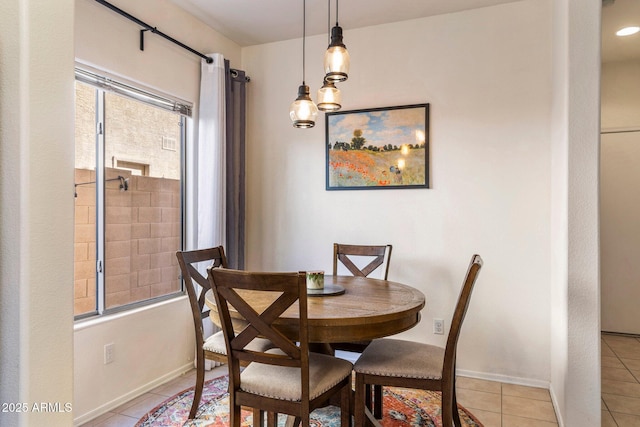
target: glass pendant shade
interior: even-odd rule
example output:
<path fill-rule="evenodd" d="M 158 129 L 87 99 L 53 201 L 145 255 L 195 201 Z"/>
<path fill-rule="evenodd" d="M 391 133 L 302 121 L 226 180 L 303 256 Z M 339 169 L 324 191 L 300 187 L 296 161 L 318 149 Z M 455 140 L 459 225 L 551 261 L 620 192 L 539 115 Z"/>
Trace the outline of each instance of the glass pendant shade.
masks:
<path fill-rule="evenodd" d="M 325 54 L 324 59 L 325 79 L 332 82 L 339 82 L 347 80 L 348 76 L 350 61 L 349 54 L 343 42 L 342 32 L 342 28 L 337 25 L 331 29 L 331 41 Z"/>
<path fill-rule="evenodd" d="M 339 110 L 341 107 L 341 93 L 339 89 L 331 82 L 325 81 L 323 85 L 318 91 L 317 106 L 318 110 L 330 112 Z"/>
<path fill-rule="evenodd" d="M 298 96 L 294 102 L 290 105 L 290 117 L 293 123 L 293 126 L 297 128 L 310 128 L 314 126 L 316 118 L 318 114 L 318 109 L 309 96 L 309 87 L 303 83 L 303 85 L 299 86 L 298 92 Z"/>

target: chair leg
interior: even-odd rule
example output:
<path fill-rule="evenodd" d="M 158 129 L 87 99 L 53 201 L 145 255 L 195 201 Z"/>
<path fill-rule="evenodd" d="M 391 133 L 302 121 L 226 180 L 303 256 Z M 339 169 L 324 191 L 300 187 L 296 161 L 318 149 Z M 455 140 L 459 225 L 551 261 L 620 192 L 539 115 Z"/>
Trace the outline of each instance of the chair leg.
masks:
<path fill-rule="evenodd" d="M 461 423 L 459 413 L 457 402 L 456 393 L 456 385 L 455 364 L 454 362 L 453 373 L 451 380 L 451 386 L 449 390 L 451 394 L 450 398 L 452 405 L 452 416 L 453 422 L 456 427 L 461 427 Z"/>
<path fill-rule="evenodd" d="M 252 408 L 253 427 L 264 427 L 264 411 L 263 411 L 258 408 Z"/>
<path fill-rule="evenodd" d="M 204 357 L 198 357 L 197 364 L 196 383 L 194 391 L 194 396 L 190 412 L 188 418 L 190 419 L 194 419 L 196 415 L 202 395 L 205 375 L 204 370 Z"/>
<path fill-rule="evenodd" d="M 381 385 L 374 385 L 373 389 L 374 391 L 374 417 L 377 419 L 383 419 L 383 390 Z"/>
<path fill-rule="evenodd" d="M 454 410 L 453 401 L 453 396 L 451 390 L 443 389 L 442 392 L 441 405 L 442 427 L 453 427 Z"/>
<path fill-rule="evenodd" d="M 372 400 L 371 387 L 369 384 L 365 384 L 365 406 L 370 409 L 372 409 Z"/>
<path fill-rule="evenodd" d="M 452 400 L 453 404 L 453 418 L 454 424 L 456 427 L 460 427 L 462 426 L 460 418 L 459 413 L 457 402 L 455 384 L 454 384 Z"/>
<path fill-rule="evenodd" d="M 277 425 L 277 421 L 278 413 L 274 412 L 267 412 L 267 427 L 276 427 Z"/>
<path fill-rule="evenodd" d="M 229 427 L 241 427 L 241 406 L 237 405 L 235 401 L 234 392 L 230 390 L 229 401 L 230 410 L 230 414 Z"/>
<path fill-rule="evenodd" d="M 350 427 L 351 415 L 350 411 L 351 395 L 352 392 L 350 380 L 343 388 L 341 392 L 341 427 Z"/>
<path fill-rule="evenodd" d="M 366 388 L 364 383 L 364 379 L 362 374 L 356 373 L 355 391 L 354 406 L 354 427 L 364 427 L 365 423 L 365 402 L 367 394 L 370 396 L 370 393 L 365 392 Z"/>

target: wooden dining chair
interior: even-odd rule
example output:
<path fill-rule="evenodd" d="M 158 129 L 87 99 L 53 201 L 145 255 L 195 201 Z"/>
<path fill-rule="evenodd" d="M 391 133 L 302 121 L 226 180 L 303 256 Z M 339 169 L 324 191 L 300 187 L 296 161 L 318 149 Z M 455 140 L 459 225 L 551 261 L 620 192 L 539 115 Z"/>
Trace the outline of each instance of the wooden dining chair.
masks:
<path fill-rule="evenodd" d="M 221 363 L 227 363 L 225 340 L 221 330 L 205 339 L 203 328 L 203 320 L 209 317 L 210 312 L 205 306 L 205 293 L 211 288 L 208 280 L 197 269 L 198 263 L 206 263 L 205 267 L 217 268 L 221 267 L 226 268 L 227 262 L 223 246 L 189 251 L 178 251 L 176 254 L 189 299 L 194 325 L 196 345 L 196 382 L 193 401 L 189 416 L 189 420 L 195 417 L 202 395 L 205 373 L 205 360 L 210 360 Z M 272 347 L 268 340 L 257 339 L 252 345 L 262 349 Z"/>
<path fill-rule="evenodd" d="M 392 244 L 382 245 L 355 245 L 334 243 L 333 270 L 333 276 L 337 275 L 339 262 L 354 276 L 367 277 L 373 273 L 381 267 L 383 268 L 380 276 L 383 280 L 387 280 L 392 250 Z M 366 347 L 370 344 L 371 340 L 351 342 L 339 342 L 331 344 L 332 349 L 358 353 L 362 353 Z M 381 418 L 382 414 L 381 404 L 382 396 L 382 388 L 375 386 L 373 400 L 374 408 L 374 413 L 377 418 Z M 371 407 L 372 400 L 369 387 L 367 387 L 367 407 Z M 357 265 L 363 265 L 361 268 Z"/>
<path fill-rule="evenodd" d="M 457 406 L 455 384 L 456 348 L 462 325 L 470 300 L 473 288 L 483 263 L 480 255 L 474 255 L 468 268 L 453 316 L 445 348 L 427 344 L 388 338 L 374 340 L 365 350 L 354 366 L 356 381 L 354 416 L 355 427 L 364 427 L 366 418 L 375 425 L 380 425 L 365 406 L 365 385 L 392 386 L 428 390 L 441 391 L 442 419 L 442 427 L 461 426 Z"/>
<path fill-rule="evenodd" d="M 208 277 L 214 293 L 228 351 L 229 377 L 230 427 L 239 427 L 241 406 L 254 407 L 254 426 L 263 426 L 266 411 L 268 425 L 275 425 L 278 412 L 295 417 L 295 425 L 301 422 L 304 427 L 310 426 L 309 413 L 315 409 L 325 405 L 330 397 L 339 393 L 341 409 L 341 427 L 349 427 L 352 363 L 325 354 L 309 353 L 306 278 L 305 272 L 281 273 L 267 273 L 211 268 Z M 296 342 L 288 338 L 277 328 L 277 322 L 281 314 L 292 306 L 297 308 L 299 315 L 297 321 L 286 326 L 296 328 L 299 332 Z M 266 337 L 275 348 L 267 351 L 251 351 L 246 345 L 258 336 Z M 252 291 L 252 299 L 258 297 L 268 301 L 267 308 L 258 312 L 242 297 L 246 291 Z M 247 320 L 248 324 L 242 331 L 236 332 L 233 327 L 231 311 Z M 249 365 L 241 372 L 241 362 L 245 362 Z"/>

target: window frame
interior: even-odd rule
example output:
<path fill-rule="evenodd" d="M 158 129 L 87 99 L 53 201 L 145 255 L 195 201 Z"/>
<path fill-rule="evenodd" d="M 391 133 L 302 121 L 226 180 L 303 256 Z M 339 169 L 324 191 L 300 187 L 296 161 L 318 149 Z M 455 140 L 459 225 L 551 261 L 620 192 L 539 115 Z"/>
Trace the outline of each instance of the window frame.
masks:
<path fill-rule="evenodd" d="M 180 289 L 166 294 L 109 308 L 105 308 L 105 282 L 106 222 L 104 217 L 106 209 L 105 190 L 105 134 L 107 130 L 105 126 L 105 92 L 112 92 L 124 97 L 158 108 L 175 113 L 179 117 L 180 137 L 178 150 L 180 154 L 180 246 L 177 250 L 182 250 L 185 244 L 186 234 L 186 196 L 187 180 L 186 149 L 190 135 L 188 126 L 191 122 L 192 107 L 190 103 L 153 92 L 145 88 L 98 74 L 80 67 L 76 66 L 75 71 L 76 81 L 91 86 L 95 89 L 96 113 L 95 121 L 96 135 L 95 149 L 96 157 L 95 171 L 96 177 L 96 222 L 95 226 L 96 238 L 96 271 L 95 290 L 96 302 L 94 310 L 74 315 L 74 321 L 93 319 L 112 314 L 127 311 L 183 296 L 185 295 L 184 281 L 180 280 Z"/>

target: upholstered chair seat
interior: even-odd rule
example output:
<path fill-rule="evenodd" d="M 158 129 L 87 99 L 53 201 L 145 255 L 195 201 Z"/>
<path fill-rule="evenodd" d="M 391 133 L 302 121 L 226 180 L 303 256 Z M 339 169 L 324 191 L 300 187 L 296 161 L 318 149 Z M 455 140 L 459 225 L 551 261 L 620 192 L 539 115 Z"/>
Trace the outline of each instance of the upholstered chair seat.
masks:
<path fill-rule="evenodd" d="M 395 377 L 440 380 L 442 376 L 442 369 L 445 352 L 444 348 L 432 345 L 409 341 L 385 338 L 372 341 L 365 352 L 359 358 L 353 370 L 358 373 Z"/>
<path fill-rule="evenodd" d="M 251 363 L 241 374 L 241 389 L 246 392 L 271 398 L 292 401 L 298 401 L 302 400 L 300 369 L 280 366 L 276 366 L 257 363 Z M 352 364 L 348 361 L 317 353 L 309 353 L 309 398 L 314 399 L 333 387 L 346 377 L 351 375 Z M 267 350 L 267 353 L 282 354 L 281 350 Z M 277 377 L 277 381 L 272 380 Z"/>

